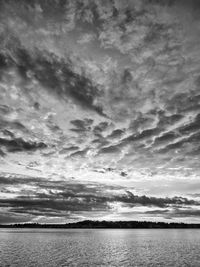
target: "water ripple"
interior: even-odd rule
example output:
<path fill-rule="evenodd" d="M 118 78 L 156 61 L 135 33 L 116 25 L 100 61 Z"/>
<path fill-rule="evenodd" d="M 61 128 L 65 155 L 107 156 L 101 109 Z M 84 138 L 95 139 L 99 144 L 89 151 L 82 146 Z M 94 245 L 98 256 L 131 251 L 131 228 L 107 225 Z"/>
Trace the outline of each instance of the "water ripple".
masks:
<path fill-rule="evenodd" d="M 129 230 L 79 230 L 75 229 L 63 230 L 31 230 L 25 229 L 21 230 L 15 229 L 0 229 L 0 267 L 41 267 L 92 266 L 124 266 L 126 267 L 133 266 L 137 267 L 142 266 L 149 266 L 180 267 L 188 266 L 195 267 L 200 266 L 200 258 L 199 254 L 200 242 L 200 230 L 194 229 L 177 229 Z"/>

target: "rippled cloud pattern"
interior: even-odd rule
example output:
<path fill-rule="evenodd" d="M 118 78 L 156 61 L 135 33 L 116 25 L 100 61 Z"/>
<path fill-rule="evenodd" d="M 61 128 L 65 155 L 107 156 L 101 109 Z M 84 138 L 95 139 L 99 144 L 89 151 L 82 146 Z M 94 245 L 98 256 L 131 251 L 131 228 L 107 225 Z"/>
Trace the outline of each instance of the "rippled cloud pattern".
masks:
<path fill-rule="evenodd" d="M 73 221 L 85 219 L 120 220 L 138 220 L 200 222 L 200 79 L 200 3 L 196 0 L 57 0 L 44 1 L 40 0 L 0 0 L 0 223 L 27 222 L 45 222 L 49 223 Z"/>

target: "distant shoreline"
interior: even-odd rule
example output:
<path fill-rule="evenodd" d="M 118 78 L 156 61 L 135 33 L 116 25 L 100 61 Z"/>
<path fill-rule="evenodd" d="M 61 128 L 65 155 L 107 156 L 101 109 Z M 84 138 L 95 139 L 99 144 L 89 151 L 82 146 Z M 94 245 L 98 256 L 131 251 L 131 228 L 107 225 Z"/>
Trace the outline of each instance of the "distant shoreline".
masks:
<path fill-rule="evenodd" d="M 0 228 L 31 228 L 38 229 L 36 228 L 49 229 L 200 229 L 200 224 L 188 223 L 172 223 L 160 222 L 138 221 L 96 221 L 84 220 L 86 221 L 74 222 L 76 223 L 56 224 L 41 224 L 37 223 L 9 224 L 10 225 L 2 224 L 1 223 Z"/>

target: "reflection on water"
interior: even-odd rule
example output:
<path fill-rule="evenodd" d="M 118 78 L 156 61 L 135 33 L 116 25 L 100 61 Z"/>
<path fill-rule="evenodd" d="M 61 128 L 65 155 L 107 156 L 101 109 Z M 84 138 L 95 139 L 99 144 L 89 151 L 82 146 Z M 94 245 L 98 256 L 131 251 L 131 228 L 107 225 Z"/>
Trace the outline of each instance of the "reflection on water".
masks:
<path fill-rule="evenodd" d="M 110 229 L 102 230 L 89 229 L 89 230 L 68 229 L 64 230 L 42 229 L 0 229 L 0 266 L 38 267 L 85 266 L 171 266 L 192 266 L 196 267 L 200 266 L 200 257 L 199 253 L 200 245 L 200 230 L 196 229 L 155 229 L 111 230 Z"/>

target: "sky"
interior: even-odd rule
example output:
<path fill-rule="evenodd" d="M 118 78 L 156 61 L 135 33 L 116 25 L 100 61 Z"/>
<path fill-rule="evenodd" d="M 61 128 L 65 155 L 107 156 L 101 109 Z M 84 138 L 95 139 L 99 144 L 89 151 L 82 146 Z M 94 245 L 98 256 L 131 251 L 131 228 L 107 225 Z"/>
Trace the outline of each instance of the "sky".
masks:
<path fill-rule="evenodd" d="M 96 220 L 127 220 L 199 223 L 200 219 L 200 49 L 200 5 L 199 0 L 26 0 L 0 0 L 0 223 L 22 223 L 26 222 L 55 223 L 73 222 L 87 219 Z"/>

